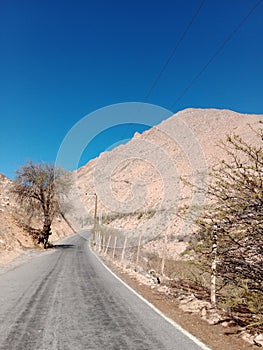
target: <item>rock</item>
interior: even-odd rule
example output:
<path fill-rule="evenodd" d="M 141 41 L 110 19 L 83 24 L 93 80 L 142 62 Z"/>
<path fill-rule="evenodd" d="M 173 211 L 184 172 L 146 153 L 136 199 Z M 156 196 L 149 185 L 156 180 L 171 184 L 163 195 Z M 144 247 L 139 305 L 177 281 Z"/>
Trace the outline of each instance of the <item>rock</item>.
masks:
<path fill-rule="evenodd" d="M 254 336 L 246 332 L 244 332 L 241 334 L 241 338 L 250 344 L 252 345 L 256 344 L 254 342 Z"/>
<path fill-rule="evenodd" d="M 201 317 L 204 318 L 205 318 L 207 314 L 207 310 L 206 307 L 203 307 L 201 310 Z"/>
<path fill-rule="evenodd" d="M 211 325 L 215 325 L 216 324 L 221 320 L 221 316 L 218 313 L 214 312 L 215 313 L 210 313 L 208 317 L 206 317 L 206 321 Z"/>
<path fill-rule="evenodd" d="M 158 287 L 158 291 L 167 295 L 171 293 L 170 288 L 165 285 Z"/>
<path fill-rule="evenodd" d="M 257 346 L 262 347 L 263 347 L 263 335 L 262 333 L 257 335 L 255 336 L 257 337 L 254 337 L 253 341 Z"/>
<path fill-rule="evenodd" d="M 231 321 L 225 321 L 220 324 L 224 327 L 235 327 L 237 325 L 235 321 L 233 320 L 229 320 Z"/>

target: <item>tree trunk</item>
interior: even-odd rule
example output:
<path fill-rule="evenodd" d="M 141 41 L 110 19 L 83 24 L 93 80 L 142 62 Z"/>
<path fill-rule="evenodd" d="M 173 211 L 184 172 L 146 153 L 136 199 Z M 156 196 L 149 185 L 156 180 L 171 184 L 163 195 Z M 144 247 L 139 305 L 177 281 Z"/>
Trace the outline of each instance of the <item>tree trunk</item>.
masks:
<path fill-rule="evenodd" d="M 48 248 L 48 244 L 49 236 L 52 234 L 51 229 L 51 221 L 48 215 L 45 215 L 44 223 L 42 232 L 43 236 L 44 249 L 46 249 Z"/>

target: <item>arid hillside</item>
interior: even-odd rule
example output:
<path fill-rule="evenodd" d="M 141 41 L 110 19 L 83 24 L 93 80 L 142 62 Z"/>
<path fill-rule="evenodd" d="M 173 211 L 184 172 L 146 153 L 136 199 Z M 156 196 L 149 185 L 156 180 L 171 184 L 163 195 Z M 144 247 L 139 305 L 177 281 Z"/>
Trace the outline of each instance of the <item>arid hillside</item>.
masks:
<path fill-rule="evenodd" d="M 168 237 L 168 251 L 171 256 L 181 253 L 192 230 L 192 217 L 189 213 L 187 220 L 181 220 L 178 216 L 178 210 L 186 204 L 197 211 L 205 201 L 205 194 L 196 193 L 182 181 L 182 177 L 196 185 L 205 187 L 211 167 L 226 156 L 220 144 L 228 135 L 234 133 L 239 135 L 249 142 L 253 142 L 254 134 L 252 128 L 258 129 L 263 121 L 263 115 L 253 115 L 241 114 L 228 110 L 206 109 L 186 109 L 176 114 L 155 127 L 141 134 L 136 133 L 131 141 L 114 149 L 113 151 L 104 153 L 75 172 L 76 186 L 74 200 L 79 209 L 79 227 L 91 226 L 95 208 L 95 192 L 98 198 L 97 213 L 99 222 L 103 229 L 121 237 L 128 236 L 130 244 L 135 244 L 140 234 L 147 249 L 160 251 L 158 243 L 161 237 L 166 233 Z"/>

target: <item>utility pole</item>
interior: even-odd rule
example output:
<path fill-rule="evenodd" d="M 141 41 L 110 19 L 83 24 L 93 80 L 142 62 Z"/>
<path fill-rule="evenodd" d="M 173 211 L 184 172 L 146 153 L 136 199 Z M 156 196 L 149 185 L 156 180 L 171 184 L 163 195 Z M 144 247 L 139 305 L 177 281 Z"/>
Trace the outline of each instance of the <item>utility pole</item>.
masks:
<path fill-rule="evenodd" d="M 95 243 L 95 234 L 97 226 L 97 195 L 98 194 L 94 193 L 95 197 L 95 201 L 94 214 L 94 220 L 93 235 L 93 246 Z"/>
<path fill-rule="evenodd" d="M 87 193 L 85 194 L 89 197 L 95 196 L 95 202 L 94 211 L 94 215 L 93 219 L 94 219 L 93 229 L 92 240 L 92 244 L 95 245 L 95 234 L 97 226 L 97 202 L 98 204 L 97 194 L 95 193 L 90 195 Z"/>

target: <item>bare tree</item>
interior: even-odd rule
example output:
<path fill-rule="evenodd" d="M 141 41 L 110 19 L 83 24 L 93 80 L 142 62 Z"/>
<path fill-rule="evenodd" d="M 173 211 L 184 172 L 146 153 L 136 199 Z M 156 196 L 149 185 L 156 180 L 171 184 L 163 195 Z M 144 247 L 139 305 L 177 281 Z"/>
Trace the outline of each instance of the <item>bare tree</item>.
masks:
<path fill-rule="evenodd" d="M 52 221 L 55 215 L 60 213 L 59 200 L 66 195 L 71 185 L 70 176 L 63 170 L 54 166 L 53 164 L 43 163 L 35 163 L 29 161 L 17 170 L 13 188 L 13 192 L 16 196 L 19 204 L 26 206 L 30 212 L 30 214 L 41 213 L 43 218 L 43 229 L 38 239 L 38 243 L 43 242 L 45 250 L 47 248 L 49 236 L 51 235 L 51 227 Z"/>

